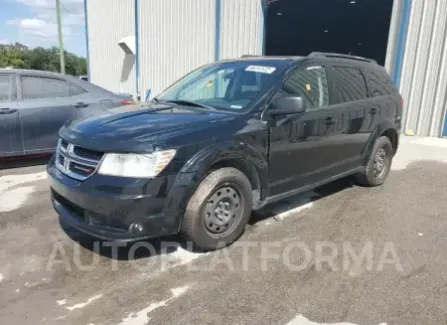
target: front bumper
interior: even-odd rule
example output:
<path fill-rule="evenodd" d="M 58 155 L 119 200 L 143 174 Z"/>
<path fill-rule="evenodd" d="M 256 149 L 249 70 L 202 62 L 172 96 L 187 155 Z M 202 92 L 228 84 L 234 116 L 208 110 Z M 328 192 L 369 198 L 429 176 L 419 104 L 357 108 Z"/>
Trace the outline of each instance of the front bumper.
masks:
<path fill-rule="evenodd" d="M 91 236 L 105 240 L 127 242 L 156 237 L 170 235 L 177 232 L 178 228 L 177 219 L 163 216 L 163 209 L 170 188 L 175 180 L 176 175 L 158 177 L 151 179 L 143 179 L 125 178 L 105 176 L 96 174 L 84 181 L 78 181 L 63 174 L 54 164 L 54 157 L 48 165 L 47 169 L 51 188 L 51 197 L 54 208 L 64 222 L 76 229 Z"/>

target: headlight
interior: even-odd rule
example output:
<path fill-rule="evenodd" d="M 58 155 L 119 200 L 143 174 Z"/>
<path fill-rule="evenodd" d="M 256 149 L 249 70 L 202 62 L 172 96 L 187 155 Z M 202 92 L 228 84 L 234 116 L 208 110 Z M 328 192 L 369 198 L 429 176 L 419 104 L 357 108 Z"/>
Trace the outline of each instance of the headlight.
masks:
<path fill-rule="evenodd" d="M 149 154 L 120 154 L 112 153 L 106 154 L 99 168 L 98 173 L 104 175 L 108 175 L 126 177 L 133 177 L 137 178 L 141 177 L 148 178 L 156 176 L 168 165 L 175 155 L 176 150 L 167 150 L 165 151 L 160 151 Z"/>

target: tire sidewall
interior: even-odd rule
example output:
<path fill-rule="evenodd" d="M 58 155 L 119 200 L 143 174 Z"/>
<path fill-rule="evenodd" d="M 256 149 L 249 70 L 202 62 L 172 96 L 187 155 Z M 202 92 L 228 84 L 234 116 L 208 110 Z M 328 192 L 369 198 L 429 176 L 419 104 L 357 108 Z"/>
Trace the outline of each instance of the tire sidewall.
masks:
<path fill-rule="evenodd" d="M 380 185 L 384 183 L 391 169 L 392 162 L 394 154 L 394 151 L 391 143 L 388 137 L 383 136 L 378 139 L 375 144 L 367 166 L 366 175 L 371 185 L 376 186 Z M 377 153 L 382 147 L 386 152 L 386 160 L 385 171 L 378 177 L 374 177 L 374 163 L 375 157 Z"/>
<path fill-rule="evenodd" d="M 233 168 L 222 168 L 211 173 L 203 180 L 189 201 L 186 209 L 182 225 L 182 232 L 188 240 L 192 240 L 196 247 L 202 250 L 212 250 L 224 247 L 232 243 L 240 237 L 244 231 L 245 227 L 248 222 L 252 208 L 252 196 L 250 183 L 246 176 L 238 170 Z M 203 218 L 203 211 L 204 207 L 207 203 L 208 199 L 217 188 L 228 185 L 234 185 L 240 194 L 243 201 L 243 205 L 242 214 L 238 221 L 238 223 L 231 233 L 221 236 L 210 236 L 206 228 Z"/>

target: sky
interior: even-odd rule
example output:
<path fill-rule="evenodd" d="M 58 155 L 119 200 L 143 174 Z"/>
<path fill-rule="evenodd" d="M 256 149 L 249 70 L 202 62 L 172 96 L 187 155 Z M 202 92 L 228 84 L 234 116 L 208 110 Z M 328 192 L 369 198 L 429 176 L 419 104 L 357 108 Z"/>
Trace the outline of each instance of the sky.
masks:
<path fill-rule="evenodd" d="M 45 47 L 58 46 L 58 37 L 57 22 L 55 6 L 55 0 L 0 0 L 0 44 L 18 42 L 32 48 L 39 46 Z M 67 51 L 86 57 L 85 21 L 84 16 L 84 0 L 61 0 L 61 6 L 62 20 L 64 39 L 64 46 Z"/>

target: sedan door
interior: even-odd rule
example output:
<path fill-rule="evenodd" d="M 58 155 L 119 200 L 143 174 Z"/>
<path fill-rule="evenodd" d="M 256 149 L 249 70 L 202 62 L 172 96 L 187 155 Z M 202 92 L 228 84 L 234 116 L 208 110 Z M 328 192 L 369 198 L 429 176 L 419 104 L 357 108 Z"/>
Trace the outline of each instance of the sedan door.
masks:
<path fill-rule="evenodd" d="M 15 75 L 7 73 L 0 73 L 0 156 L 14 156 L 23 154 L 23 150 L 21 130 L 19 118 L 19 114 L 17 102 L 16 89 L 16 84 Z"/>
<path fill-rule="evenodd" d="M 76 104 L 70 96 L 69 83 L 64 80 L 59 78 L 34 75 L 21 75 L 21 95 L 19 103 L 20 113 L 20 120 L 22 125 L 23 133 L 24 151 L 28 154 L 50 152 L 54 151 L 57 144 L 58 131 L 66 121 L 76 118 Z"/>
<path fill-rule="evenodd" d="M 336 166 L 342 158 L 337 150 L 342 140 L 341 116 L 339 110 L 332 108 L 329 104 L 329 96 L 328 81 L 324 66 L 314 66 L 305 68 L 300 68 L 290 73 L 286 78 L 278 96 L 290 95 L 303 97 L 306 107 L 306 113 L 283 117 L 276 120 L 270 129 L 270 196 L 274 196 L 318 182 L 336 173 Z"/>
<path fill-rule="evenodd" d="M 96 86 L 82 82 L 75 82 L 72 80 L 68 80 L 70 96 L 75 107 L 76 114 L 76 118 L 80 119 L 96 115 L 100 115 L 105 113 L 109 109 L 124 105 L 131 104 L 133 103 L 133 99 L 127 95 L 121 95 L 113 93 Z"/>

